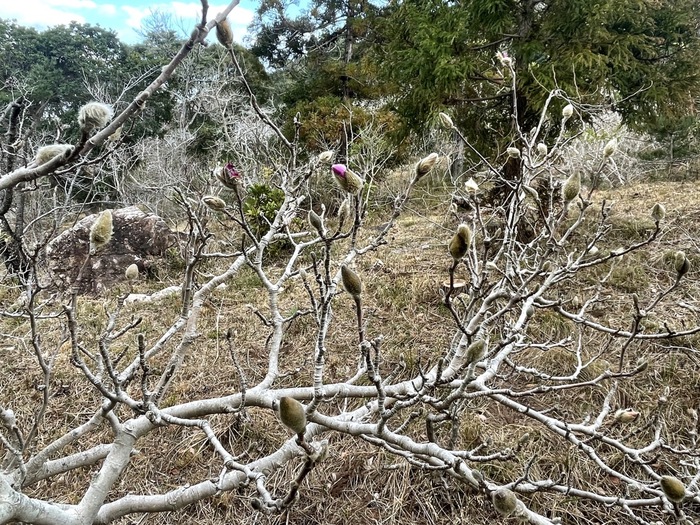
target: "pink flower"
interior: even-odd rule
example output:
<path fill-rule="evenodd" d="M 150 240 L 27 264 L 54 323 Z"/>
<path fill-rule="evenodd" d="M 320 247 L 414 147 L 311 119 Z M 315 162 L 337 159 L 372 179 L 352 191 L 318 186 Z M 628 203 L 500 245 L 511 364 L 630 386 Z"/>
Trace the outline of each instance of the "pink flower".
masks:
<path fill-rule="evenodd" d="M 333 173 L 338 177 L 346 178 L 347 167 L 343 164 L 335 164 L 331 166 Z"/>
<path fill-rule="evenodd" d="M 240 173 L 236 170 L 231 162 L 228 162 L 225 167 L 225 171 L 229 178 L 236 179 L 241 177 Z"/>

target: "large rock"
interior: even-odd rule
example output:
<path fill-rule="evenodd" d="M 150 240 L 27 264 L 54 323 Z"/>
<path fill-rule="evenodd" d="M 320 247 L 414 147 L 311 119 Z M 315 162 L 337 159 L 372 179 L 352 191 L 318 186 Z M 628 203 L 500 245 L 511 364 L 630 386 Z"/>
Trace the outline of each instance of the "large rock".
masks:
<path fill-rule="evenodd" d="M 145 213 L 133 206 L 112 211 L 113 219 L 113 236 L 108 244 L 89 257 L 89 246 L 90 228 L 97 218 L 98 214 L 91 215 L 82 219 L 72 228 L 62 233 L 47 245 L 47 257 L 48 267 L 53 283 L 61 289 L 65 290 L 71 287 L 80 294 L 99 293 L 116 283 L 125 280 L 125 269 L 133 263 L 137 264 L 142 272 L 149 267 L 152 259 L 163 255 L 167 249 L 175 243 L 175 237 L 164 221 L 158 216 Z"/>

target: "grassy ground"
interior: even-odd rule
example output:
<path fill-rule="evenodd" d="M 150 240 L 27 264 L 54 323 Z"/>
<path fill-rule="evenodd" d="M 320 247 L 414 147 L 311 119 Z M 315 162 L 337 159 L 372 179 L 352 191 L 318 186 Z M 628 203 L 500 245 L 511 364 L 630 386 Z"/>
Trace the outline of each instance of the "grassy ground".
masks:
<path fill-rule="evenodd" d="M 330 457 L 304 480 L 299 501 L 288 514 L 267 517 L 250 509 L 251 489 L 224 495 L 177 512 L 125 518 L 122 524 L 228 523 L 395 524 L 502 523 L 484 495 L 455 483 L 438 471 L 425 474 L 404 461 L 349 437 L 330 435 Z M 439 292 L 451 262 L 445 246 L 456 224 L 438 181 L 430 181 L 415 196 L 391 236 L 391 243 L 359 261 L 364 283 L 368 337 L 385 336 L 383 369 L 403 378 L 413 377 L 443 350 L 455 331 Z M 696 181 L 642 183 L 601 192 L 595 200 L 615 203 L 610 216 L 613 228 L 608 249 L 645 236 L 654 226 L 648 214 L 655 202 L 665 202 L 668 215 L 660 238 L 640 253 L 623 258 L 603 285 L 600 271 L 587 272 L 558 292 L 564 300 L 585 297 L 597 290 L 610 297 L 594 315 L 616 326 L 629 327 L 632 291 L 643 301 L 674 278 L 668 254 L 685 249 L 693 266 L 679 293 L 661 306 L 662 317 L 676 330 L 700 324 L 700 257 L 696 240 L 700 232 L 700 213 Z M 234 347 L 251 386 L 262 378 L 266 365 L 266 330 L 250 312 L 266 307 L 258 278 L 247 269 L 234 284 L 214 294 L 206 306 L 198 340 L 165 404 L 237 392 L 239 380 L 223 335 L 230 328 L 235 331 Z M 513 460 L 488 462 L 478 467 L 490 480 L 506 482 L 522 476 L 529 460 L 531 476 L 559 478 L 564 474 L 588 491 L 623 495 L 621 480 L 604 475 L 587 458 L 528 419 L 487 400 L 476 400 L 460 416 L 456 437 L 446 425 L 436 433 L 441 441 L 456 438 L 456 447 L 466 449 L 482 444 L 486 452 L 507 448 L 515 451 Z M 631 364 L 642 358 L 650 363 L 646 372 L 624 383 L 614 399 L 615 407 L 631 407 L 641 413 L 636 433 L 625 427 L 611 427 L 608 432 L 617 437 L 629 434 L 629 443 L 641 444 L 651 436 L 648 424 L 662 417 L 665 435 L 672 436 L 676 445 L 691 445 L 692 420 L 687 409 L 698 409 L 700 366 L 695 348 L 699 338 L 632 345 L 626 358 Z M 219 475 L 219 465 L 201 433 L 182 429 L 163 429 L 142 442 L 114 497 L 130 492 L 157 493 Z M 99 398 L 70 362 L 63 328 L 58 320 L 41 320 L 42 344 L 46 353 L 55 356 L 55 373 L 49 388 L 51 400 L 38 447 L 89 417 Z M 0 405 L 13 407 L 22 426 L 30 425 L 45 385 L 32 352 L 27 321 L 5 317 L 2 321 Z M 223 443 L 244 462 L 273 451 L 290 436 L 271 413 L 250 409 L 245 415 L 215 416 L 212 424 Z M 352 300 L 345 294 L 335 308 L 334 323 L 328 338 L 327 382 L 351 376 L 358 364 Z M 285 339 L 280 387 L 309 384 L 316 328 L 308 317 L 292 323 Z M 620 510 L 565 497 L 540 494 L 525 498 L 534 509 L 573 524 L 632 522 Z M 597 411 L 607 391 L 598 387 L 543 395 L 527 401 L 576 422 Z M 78 313 L 85 345 L 95 345 L 107 311 L 113 311 L 128 287 L 124 285 L 102 298 L 80 298 Z M 75 504 L 90 481 L 92 473 L 83 469 L 31 487 L 27 494 Z M 178 315 L 178 296 L 158 305 L 125 307 L 124 314 L 144 317 L 139 330 L 152 343 Z M 577 363 L 567 348 L 539 349 L 532 346 L 517 354 L 517 362 L 559 375 L 571 374 Z M 596 333 L 584 333 L 584 357 L 592 360 L 586 368 L 591 377 L 617 365 L 618 351 L 605 352 Z M 547 311 L 538 311 L 530 331 L 545 341 L 576 335 L 575 327 Z M 271 475 L 271 492 L 284 493 L 300 463 L 294 463 Z M 173 284 L 176 272 L 162 267 L 162 282 L 138 282 L 135 291 L 144 292 Z M 666 452 L 653 459 L 656 471 L 672 474 L 678 463 L 673 454 Z M 300 285 L 291 285 L 283 300 L 283 309 L 291 313 L 304 295 Z M 514 374 L 497 380 L 512 387 L 526 387 L 530 377 Z M 124 360 L 134 358 L 134 337 L 123 341 Z M 661 326 L 662 318 L 654 314 L 645 321 L 650 332 Z M 370 228 L 383 222 L 381 213 L 370 217 Z M 415 437 L 426 433 L 417 423 L 409 429 Z M 614 465 L 628 460 L 624 457 L 609 458 Z M 10 302 L 14 291 L 7 288 L 4 298 Z M 665 519 L 651 511 L 648 518 Z"/>

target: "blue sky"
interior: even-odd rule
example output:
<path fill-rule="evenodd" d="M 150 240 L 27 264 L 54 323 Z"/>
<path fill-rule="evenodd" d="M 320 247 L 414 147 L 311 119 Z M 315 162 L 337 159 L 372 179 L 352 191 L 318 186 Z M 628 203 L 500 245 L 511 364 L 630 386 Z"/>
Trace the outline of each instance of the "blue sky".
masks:
<path fill-rule="evenodd" d="M 139 37 L 135 30 L 141 27 L 142 20 L 156 10 L 169 15 L 177 27 L 185 28 L 188 34 L 193 24 L 198 18 L 202 4 L 197 0 L 181 0 L 177 1 L 155 0 L 0 0 L 0 18 L 16 20 L 20 25 L 35 27 L 39 29 L 71 22 L 89 23 L 115 30 L 122 41 L 129 43 L 135 43 Z M 242 42 L 246 34 L 247 27 L 253 19 L 254 10 L 259 2 L 251 0 L 241 0 L 240 4 L 234 8 L 229 17 L 236 41 Z M 223 0 L 210 0 L 209 18 L 214 16 L 228 4 Z"/>

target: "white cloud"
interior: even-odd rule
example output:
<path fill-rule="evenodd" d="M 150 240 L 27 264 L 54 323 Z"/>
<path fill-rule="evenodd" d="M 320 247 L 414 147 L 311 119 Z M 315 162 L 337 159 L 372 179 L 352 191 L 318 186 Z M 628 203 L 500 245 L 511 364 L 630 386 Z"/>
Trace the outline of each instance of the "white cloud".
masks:
<path fill-rule="evenodd" d="M 9 19 L 15 19 L 19 25 L 38 27 L 44 27 L 70 23 L 72 21 L 84 23 L 86 19 L 84 16 L 78 13 L 69 11 L 70 7 L 65 5 L 61 0 L 22 0 L 21 2 L 17 1 L 3 1 L 0 7 L 0 18 Z M 67 4 L 78 3 L 82 0 L 64 0 Z"/>

